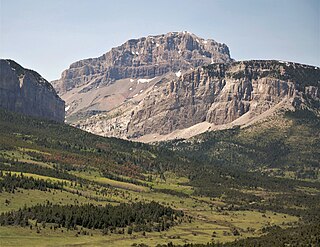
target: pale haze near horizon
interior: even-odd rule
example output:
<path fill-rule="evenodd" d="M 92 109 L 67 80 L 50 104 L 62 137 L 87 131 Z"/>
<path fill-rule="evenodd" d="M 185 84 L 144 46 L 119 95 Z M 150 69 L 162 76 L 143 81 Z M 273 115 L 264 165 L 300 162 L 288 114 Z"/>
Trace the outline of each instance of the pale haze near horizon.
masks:
<path fill-rule="evenodd" d="M 115 1 L 64 0 L 0 0 L 0 57 L 13 59 L 23 66 L 37 71 L 49 81 L 60 78 L 62 71 L 68 68 L 70 64 L 76 61 L 91 57 L 98 57 L 129 39 L 152 35 L 167 33 L 173 31 L 188 31 L 206 39 L 210 38 L 228 45 L 232 58 L 238 60 L 261 59 L 272 59 L 290 61 L 319 66 L 320 62 L 320 0 L 246 0 L 241 1 L 221 0 L 200 0 L 196 1 L 184 0 L 178 0 L 148 1 L 144 0 L 128 1 L 119 0 Z"/>

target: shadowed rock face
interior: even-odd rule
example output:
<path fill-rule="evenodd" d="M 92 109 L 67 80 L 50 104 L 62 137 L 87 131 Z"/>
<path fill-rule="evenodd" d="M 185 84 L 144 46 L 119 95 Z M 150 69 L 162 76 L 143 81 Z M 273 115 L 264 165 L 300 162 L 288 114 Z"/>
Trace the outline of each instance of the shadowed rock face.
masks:
<path fill-rule="evenodd" d="M 64 105 L 65 107 L 64 101 L 59 98 L 51 84 L 41 77 L 37 72 L 23 68 L 14 61 L 1 59 L 0 62 L 0 107 L 12 111 L 28 115 L 57 121 L 58 122 L 64 122 L 65 112 Z"/>
<path fill-rule="evenodd" d="M 320 102 L 319 91 L 320 69 L 315 67 L 293 63 L 285 63 L 277 61 L 245 61 L 243 62 L 234 62 L 230 64 L 214 64 L 196 69 L 191 72 L 187 72 L 178 78 L 165 78 L 158 82 L 139 103 L 126 108 L 120 108 L 105 114 L 99 114 L 83 121 L 78 122 L 78 127 L 98 134 L 128 138 L 133 138 L 155 133 L 164 135 L 176 130 L 187 128 L 199 123 L 205 122 L 216 125 L 221 125 L 231 123 L 247 113 L 247 120 L 252 119 L 280 104 L 284 104 L 287 107 L 308 107 L 310 102 Z M 113 118 L 115 111 L 120 112 L 117 116 Z"/>
<path fill-rule="evenodd" d="M 187 32 L 171 32 L 163 35 L 151 36 L 130 40 L 118 47 L 112 49 L 101 57 L 83 60 L 73 63 L 70 67 L 62 73 L 61 79 L 52 82 L 59 95 L 62 95 L 73 88 L 88 84 L 89 85 L 82 90 L 87 91 L 98 86 L 102 86 L 110 83 L 116 80 L 127 78 L 151 78 L 163 75 L 171 71 L 176 72 L 180 70 L 185 70 L 207 64 L 219 62 L 228 62 L 233 61 L 231 60 L 228 47 L 213 40 L 205 40 Z"/>

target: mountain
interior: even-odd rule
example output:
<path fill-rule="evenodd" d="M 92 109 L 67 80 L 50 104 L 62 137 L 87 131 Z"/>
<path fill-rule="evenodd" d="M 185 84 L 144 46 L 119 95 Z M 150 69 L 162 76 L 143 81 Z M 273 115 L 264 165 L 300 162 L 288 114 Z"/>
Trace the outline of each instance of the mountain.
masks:
<path fill-rule="evenodd" d="M 71 64 L 69 69 L 63 72 L 60 80 L 53 82 L 58 93 L 62 94 L 76 87 L 87 85 L 82 91 L 90 90 L 96 87 L 109 84 L 116 80 L 127 78 L 151 78 L 162 75 L 171 71 L 177 72 L 180 70 L 185 70 L 212 62 L 227 62 L 231 61 L 228 47 L 213 40 L 205 40 L 194 35 L 188 32 L 171 32 L 163 35 L 151 36 L 129 40 L 120 46 L 115 48 L 100 57 L 87 59 Z"/>
<path fill-rule="evenodd" d="M 0 107 L 8 110 L 42 118 L 53 120 L 59 122 L 64 122 L 65 114 L 65 102 L 59 98 L 51 84 L 40 75 L 37 72 L 24 68 L 14 61 L 10 60 L 0 59 Z"/>
<path fill-rule="evenodd" d="M 264 245 L 269 242 L 276 246 L 299 243 L 303 245 L 317 246 L 319 238 L 320 170 L 319 68 L 295 63 L 276 61 L 230 61 L 226 63 L 214 63 L 179 72 L 171 71 L 155 78 L 121 79 L 110 82 L 98 89 L 78 94 L 92 97 L 92 91 L 97 95 L 114 92 L 114 100 L 125 90 L 138 91 L 138 95 L 130 97 L 125 96 L 108 111 L 95 113 L 90 118 L 90 110 L 84 108 L 84 115 L 73 114 L 78 127 L 103 135 L 112 135 L 146 141 L 155 141 L 154 136 L 169 139 L 187 134 L 189 138 L 149 144 L 95 135 L 66 124 L 32 117 L 17 113 L 21 108 L 6 110 L 0 109 L 0 213 L 0 237 L 5 246 L 42 246 L 47 243 L 54 245 L 135 246 L 204 246 L 249 246 Z M 7 105 L 24 107 L 30 111 L 22 113 L 31 115 L 49 104 L 45 113 L 64 112 L 64 105 L 50 84 L 34 71 L 26 70 L 11 60 L 1 60 L 1 102 L 14 102 Z M 65 95 L 84 89 L 84 85 L 70 90 Z M 195 135 L 211 128 L 228 128 Z M 50 115 L 35 115 L 51 119 Z"/>
<path fill-rule="evenodd" d="M 229 62 L 233 60 L 230 57 L 229 50 L 227 46 L 210 39 L 206 40 L 188 32 L 171 32 L 162 35 L 143 37 L 144 38 L 130 40 L 118 47 L 112 49 L 108 52 L 100 57 L 87 59 L 73 63 L 70 68 L 63 72 L 61 79 L 52 82 L 56 90 L 59 94 L 67 103 L 67 119 L 71 121 L 85 115 L 90 115 L 99 111 L 108 111 L 122 104 L 137 94 L 140 94 L 164 75 L 170 73 L 175 73 L 180 74 L 186 71 L 202 65 L 219 62 Z"/>
<path fill-rule="evenodd" d="M 244 126 L 260 120 L 281 109 L 292 109 L 309 108 L 319 112 L 320 96 L 319 83 L 320 71 L 318 67 L 279 61 L 254 60 L 226 63 L 218 63 L 196 68 L 179 76 L 165 75 L 159 80 L 150 81 L 145 91 L 106 113 L 100 113 L 86 119 L 75 122 L 77 126 L 85 130 L 101 135 L 118 137 L 146 141 L 163 140 L 177 138 L 187 138 L 209 130 L 222 129 L 238 125 Z"/>
<path fill-rule="evenodd" d="M 271 60 L 234 61 L 230 56 L 228 47 L 211 40 L 206 40 L 187 32 L 171 33 L 165 35 L 151 36 L 129 41 L 98 58 L 88 59 L 72 64 L 69 69 L 63 72 L 62 79 L 52 82 L 56 89 L 67 104 L 67 121 L 72 125 L 93 133 L 104 136 L 110 136 L 147 142 L 180 138 L 188 138 L 209 130 L 223 129 L 238 125 L 244 126 L 260 120 L 276 112 L 280 109 L 298 109 L 307 107 L 317 109 L 314 106 L 319 104 L 319 88 L 320 68 L 296 63 Z"/>

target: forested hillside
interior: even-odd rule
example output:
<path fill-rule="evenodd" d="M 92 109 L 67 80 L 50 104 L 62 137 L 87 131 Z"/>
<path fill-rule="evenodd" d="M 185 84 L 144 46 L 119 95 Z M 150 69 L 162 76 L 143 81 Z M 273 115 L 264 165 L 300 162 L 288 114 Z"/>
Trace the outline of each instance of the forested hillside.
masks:
<path fill-rule="evenodd" d="M 71 245 L 75 244 L 103 246 L 117 243 L 123 246 L 138 245 L 145 246 L 172 245 L 211 244 L 231 242 L 227 246 L 246 246 L 253 243 L 263 244 L 273 238 L 276 244 L 293 243 L 299 241 L 315 246 L 320 236 L 313 231 L 301 231 L 301 229 L 317 229 L 320 218 L 319 145 L 319 118 L 308 111 L 288 112 L 269 121 L 262 122 L 250 127 L 205 133 L 190 140 L 180 140 L 154 145 L 150 145 L 96 136 L 66 125 L 27 117 L 5 111 L 0 111 L 0 236 L 3 246 L 21 244 L 22 240 L 25 246 L 42 246 L 49 242 L 58 245 Z"/>

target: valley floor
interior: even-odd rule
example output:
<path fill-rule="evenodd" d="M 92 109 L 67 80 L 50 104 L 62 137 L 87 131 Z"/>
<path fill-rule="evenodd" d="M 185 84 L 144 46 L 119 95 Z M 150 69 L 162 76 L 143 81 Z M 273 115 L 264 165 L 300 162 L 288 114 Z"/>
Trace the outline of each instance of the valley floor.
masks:
<path fill-rule="evenodd" d="M 294 229 L 312 228 L 313 224 L 318 224 L 320 199 L 319 166 L 319 139 L 311 130 L 317 131 L 320 125 L 318 119 L 306 114 L 304 122 L 291 116 L 290 120 L 272 121 L 281 127 L 274 126 L 267 122 L 252 126 L 248 129 L 234 129 L 217 132 L 208 133 L 189 143 L 182 141 L 162 144 L 167 146 L 154 146 L 116 139 L 99 137 L 71 127 L 50 122 L 40 121 L 0 111 L 0 246 L 137 246 L 142 247 L 172 244 L 176 245 L 216 243 L 226 243 L 251 237 L 272 237 L 275 232 L 280 232 L 279 241 L 284 246 L 283 233 L 294 237 L 294 243 L 299 242 L 304 233 L 289 231 Z M 74 208 L 89 211 L 85 221 Z M 313 243 L 320 242 L 320 236 L 313 233 Z M 106 218 L 103 226 L 100 218 L 110 214 L 110 219 Z M 55 211 L 56 215 L 44 217 L 53 212 L 53 207 L 61 211 Z M 113 218 L 112 212 L 118 212 L 118 218 Z M 63 213 L 70 206 L 69 215 Z M 145 205 L 152 205 L 148 211 Z M 108 213 L 100 210 L 109 209 Z M 123 211 L 112 211 L 119 208 Z"/>
<path fill-rule="evenodd" d="M 269 212 L 219 210 L 227 205 L 218 198 L 201 197 L 191 195 L 193 188 L 179 183 L 189 180 L 184 177 L 177 177 L 171 173 L 166 173 L 167 181 L 161 181 L 159 177 L 154 176 L 153 182 L 149 182 L 153 189 L 146 187 L 105 178 L 92 171 L 91 175 L 87 172 L 81 172 L 73 173 L 78 176 L 107 185 L 112 185 L 107 194 L 102 195 L 96 187 L 88 186 L 77 188 L 69 185 L 67 190 L 54 190 L 46 191 L 18 189 L 13 193 L 4 192 L 0 193 L 0 212 L 6 212 L 28 206 L 45 203 L 49 201 L 55 204 L 75 204 L 92 203 L 98 205 L 109 203 L 116 205 L 121 202 L 143 201 L 145 202 L 156 201 L 160 203 L 185 212 L 190 218 L 164 232 L 140 232 L 129 234 L 110 233 L 106 235 L 102 234 L 101 230 L 85 229 L 88 235 L 82 235 L 80 229 L 76 230 L 64 228 L 53 230 L 49 223 L 44 227 L 32 227 L 0 226 L 0 236 L 1 246 L 122 246 L 130 246 L 134 244 L 146 244 L 150 246 L 171 242 L 175 244 L 194 243 L 205 243 L 213 241 L 226 242 L 242 238 L 262 235 L 262 228 L 274 225 L 285 227 L 292 226 L 299 220 L 297 217 L 279 213 Z M 166 189 L 186 194 L 186 198 L 154 191 L 157 189 Z M 24 176 L 33 176 L 39 178 L 37 174 L 24 174 Z M 46 177 L 52 181 L 60 179 L 50 177 Z M 75 194 L 75 188 L 80 193 Z M 235 228 L 238 233 L 234 234 Z"/>

